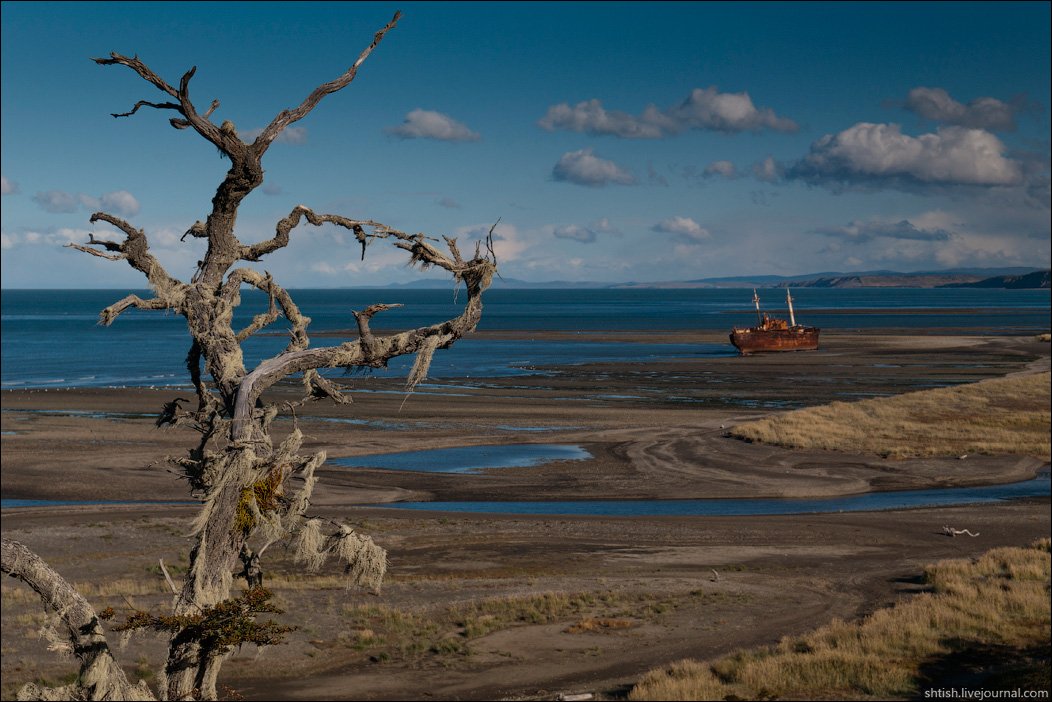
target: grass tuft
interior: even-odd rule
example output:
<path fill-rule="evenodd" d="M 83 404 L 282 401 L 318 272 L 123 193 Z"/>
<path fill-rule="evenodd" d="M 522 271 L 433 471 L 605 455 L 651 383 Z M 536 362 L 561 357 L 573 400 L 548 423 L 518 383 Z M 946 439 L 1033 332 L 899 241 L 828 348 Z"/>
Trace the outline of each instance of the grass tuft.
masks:
<path fill-rule="evenodd" d="M 795 411 L 733 427 L 730 435 L 746 440 L 794 448 L 834 450 L 877 454 L 894 458 L 967 455 L 974 454 L 1035 456 L 1049 461 L 1052 418 L 1050 411 L 1050 389 L 1052 374 L 1045 372 L 987 380 L 972 384 L 914 392 L 891 397 L 869 399 L 851 403 L 839 402 Z"/>
<path fill-rule="evenodd" d="M 741 651 L 709 664 L 688 660 L 646 673 L 629 695 L 630 700 L 760 699 L 775 698 L 806 699 L 923 698 L 923 689 L 951 686 L 962 657 L 974 662 L 975 687 L 985 678 L 1000 688 L 1032 688 L 1034 681 L 1046 686 L 1050 628 L 1049 584 L 1052 567 L 1049 539 L 1043 539 L 1026 548 L 999 548 L 973 560 L 948 560 L 928 567 L 926 575 L 932 590 L 893 607 L 878 611 L 857 624 L 837 620 L 810 633 L 783 639 L 777 646 Z"/>

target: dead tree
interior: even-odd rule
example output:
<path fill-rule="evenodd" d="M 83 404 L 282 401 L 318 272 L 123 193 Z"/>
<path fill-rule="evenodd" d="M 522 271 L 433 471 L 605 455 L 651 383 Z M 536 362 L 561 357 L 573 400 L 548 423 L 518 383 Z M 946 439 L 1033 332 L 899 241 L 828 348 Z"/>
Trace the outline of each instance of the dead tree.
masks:
<path fill-rule="evenodd" d="M 317 213 L 300 204 L 277 223 L 274 237 L 246 245 L 234 233 L 240 202 L 265 180 L 261 159 L 282 130 L 307 116 L 325 97 L 350 85 L 364 61 L 400 19 L 397 12 L 344 74 L 312 91 L 297 107 L 281 111 L 251 143 L 243 142 L 231 121 L 216 125 L 211 118 L 220 105 L 215 99 L 202 114 L 191 100 L 189 88 L 196 67 L 187 71 L 173 87 L 138 58 L 113 53 L 96 64 L 126 66 L 167 96 L 161 101 L 142 100 L 117 117 L 129 117 L 145 107 L 172 113 L 171 126 L 195 131 L 229 159 L 230 167 L 217 189 L 205 222 L 196 221 L 183 236 L 207 239 L 207 251 L 189 282 L 172 277 L 151 253 L 146 232 L 113 215 L 96 211 L 89 221 L 109 223 L 124 235 L 69 245 L 88 254 L 127 263 L 145 276 L 154 295 L 146 299 L 131 294 L 100 311 L 100 324 L 108 325 L 129 308 L 172 311 L 185 318 L 191 340 L 185 364 L 196 393 L 196 407 L 182 408 L 183 398 L 165 404 L 157 425 L 185 425 L 197 430 L 201 437 L 185 456 L 171 459 L 204 504 L 193 525 L 189 567 L 171 617 L 139 612 L 120 629 L 148 628 L 168 632 L 170 642 L 159 696 L 169 700 L 216 699 L 216 678 L 230 645 L 247 641 L 270 643 L 283 632 L 254 619 L 259 612 L 274 611 L 255 590 L 231 598 L 232 582 L 238 570 L 255 584 L 263 581 L 258 558 L 270 543 L 292 539 L 297 561 L 314 570 L 329 556 L 341 557 L 353 584 L 377 588 L 386 568 L 386 551 L 352 528 L 308 515 L 316 468 L 324 462 L 326 454 L 299 455 L 303 435 L 297 429 L 277 444 L 271 435 L 271 423 L 285 407 L 264 398 L 269 388 L 293 376 L 302 376 L 306 401 L 327 398 L 340 404 L 348 400 L 319 369 L 383 368 L 394 356 L 417 355 L 406 385 L 411 389 L 426 375 L 432 355 L 475 329 L 482 312 L 482 296 L 497 268 L 491 239 L 466 260 L 453 239 L 445 237 L 445 252 L 422 234 L 410 234 L 371 220 Z M 307 331 L 310 319 L 302 314 L 289 292 L 267 274 L 238 264 L 257 261 L 289 244 L 291 231 L 304 220 L 313 226 L 332 225 L 352 231 L 362 249 L 382 239 L 407 252 L 410 265 L 442 268 L 467 289 L 464 309 L 453 319 L 387 336 L 373 334 L 369 320 L 395 305 L 377 304 L 355 314 L 358 338 L 333 346 L 311 347 Z M 111 656 L 100 620 L 113 613 L 97 613 L 67 582 L 21 544 L 4 540 L 2 570 L 34 587 L 67 626 L 70 650 L 82 661 L 79 682 L 60 689 L 22 688 L 28 699 L 150 699 L 147 687 L 131 685 Z M 284 316 L 292 338 L 284 351 L 250 369 L 245 366 L 241 343 Z M 267 294 L 270 306 L 242 329 L 234 328 L 233 315 L 245 286 Z M 216 633 L 219 622 L 233 631 Z"/>

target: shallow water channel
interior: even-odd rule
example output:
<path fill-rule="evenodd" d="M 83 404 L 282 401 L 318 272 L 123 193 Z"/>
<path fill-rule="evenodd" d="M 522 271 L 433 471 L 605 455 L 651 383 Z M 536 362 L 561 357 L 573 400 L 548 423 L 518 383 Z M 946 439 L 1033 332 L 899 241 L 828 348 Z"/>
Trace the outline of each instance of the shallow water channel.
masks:
<path fill-rule="evenodd" d="M 447 512 L 553 515 L 636 516 L 748 516 L 871 511 L 981 503 L 1020 498 L 1049 496 L 1050 490 L 1049 471 L 1031 480 L 999 485 L 869 493 L 824 498 L 698 499 L 673 500 L 490 501 L 452 501 L 406 502 L 362 506 Z M 585 448 L 570 444 L 507 444 L 460 447 L 357 456 L 329 459 L 330 464 L 351 468 L 368 468 L 403 471 L 469 474 L 485 469 L 538 466 L 553 461 L 580 461 L 593 457 Z M 117 504 L 159 504 L 150 502 L 66 501 L 2 499 L 1 508 Z M 190 501 L 164 504 L 195 504 Z"/>
<path fill-rule="evenodd" d="M 475 473 L 482 469 L 493 468 L 530 467 L 554 461 L 591 459 L 591 454 L 580 446 L 557 444 L 511 444 L 507 445 L 486 445 L 367 455 L 331 459 L 327 462 L 340 466 L 423 472 L 462 473 Z"/>
<path fill-rule="evenodd" d="M 855 495 L 813 499 L 788 498 L 741 499 L 635 500 L 535 501 L 519 501 L 407 502 L 368 506 L 391 508 L 448 512 L 553 515 L 631 516 L 750 516 L 873 511 L 983 503 L 1019 498 L 1048 496 L 1050 492 L 1049 474 L 1045 473 L 1031 480 L 1007 484 L 986 486 L 869 493 Z"/>

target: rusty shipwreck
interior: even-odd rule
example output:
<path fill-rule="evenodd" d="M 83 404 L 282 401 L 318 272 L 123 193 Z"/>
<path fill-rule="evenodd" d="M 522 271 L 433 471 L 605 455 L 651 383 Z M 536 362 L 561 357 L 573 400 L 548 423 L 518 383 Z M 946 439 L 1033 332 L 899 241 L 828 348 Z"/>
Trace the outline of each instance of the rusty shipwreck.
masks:
<path fill-rule="evenodd" d="M 730 341 L 742 355 L 763 352 L 812 350 L 818 349 L 820 329 L 796 324 L 790 291 L 786 289 L 786 300 L 788 307 L 789 323 L 782 319 L 773 318 L 761 311 L 759 298 L 755 290 L 753 298 L 758 320 L 757 326 L 746 328 L 733 328 L 730 337 Z"/>

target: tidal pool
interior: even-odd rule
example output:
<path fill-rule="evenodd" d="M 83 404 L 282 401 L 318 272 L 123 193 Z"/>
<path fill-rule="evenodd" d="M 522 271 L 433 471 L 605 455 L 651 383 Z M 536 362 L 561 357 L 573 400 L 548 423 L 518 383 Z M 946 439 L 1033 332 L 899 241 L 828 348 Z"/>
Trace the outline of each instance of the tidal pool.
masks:
<path fill-rule="evenodd" d="M 553 461 L 580 460 L 591 458 L 591 454 L 580 446 L 553 444 L 512 444 L 508 445 L 487 445 L 356 456 L 330 459 L 329 463 L 341 466 L 424 472 L 459 473 L 472 473 L 488 468 L 530 467 Z"/>

